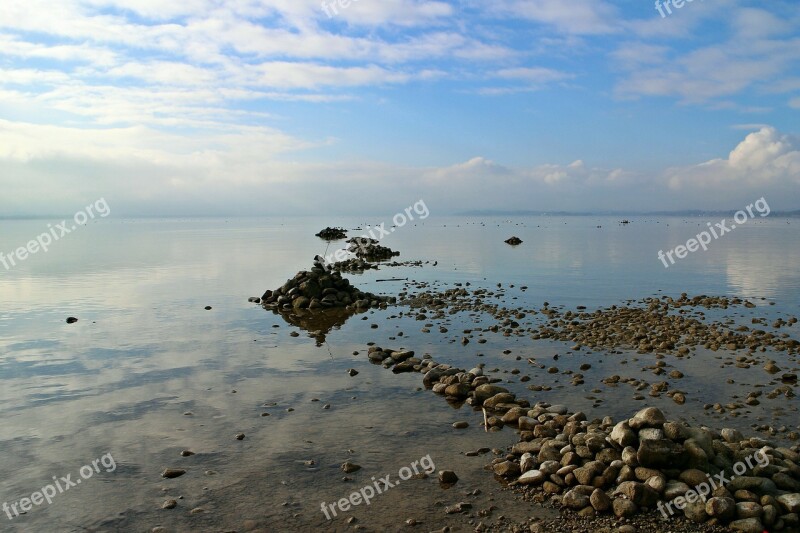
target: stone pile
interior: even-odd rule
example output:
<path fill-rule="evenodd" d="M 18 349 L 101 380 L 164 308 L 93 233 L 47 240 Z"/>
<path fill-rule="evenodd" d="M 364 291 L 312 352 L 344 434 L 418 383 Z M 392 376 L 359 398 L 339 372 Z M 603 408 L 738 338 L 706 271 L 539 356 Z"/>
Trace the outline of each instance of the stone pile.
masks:
<path fill-rule="evenodd" d="M 376 239 L 362 237 L 348 239 L 346 242 L 350 245 L 348 249 L 351 253 L 355 253 L 358 258 L 369 262 L 384 261 L 389 260 L 393 257 L 401 255 L 400 253 L 392 250 L 390 248 L 379 245 Z"/>
<path fill-rule="evenodd" d="M 728 428 L 718 431 L 667 420 L 659 409 L 652 407 L 642 409 L 629 419 L 615 423 L 610 417 L 591 421 L 582 413 L 570 413 L 566 407 L 539 403 L 534 405 L 496 384 L 499 380 L 484 376 L 482 367 L 468 371 L 435 362 L 428 356 L 416 358 L 413 351 L 384 349 L 373 345 L 368 351 L 369 361 L 391 368 L 393 372 L 421 372 L 425 386 L 452 402 L 463 403 L 484 409 L 488 428 L 497 431 L 505 425 L 517 427 L 521 439 L 506 456 L 495 458 L 489 466 L 496 475 L 525 490 L 541 492 L 586 518 L 601 513 L 612 513 L 618 517 L 629 517 L 645 509 L 657 509 L 667 518 L 673 514 L 682 514 L 694 522 L 723 525 L 734 531 L 760 533 L 764 531 L 800 531 L 800 445 L 791 448 L 775 446 L 761 438 L 746 438 L 737 430 Z"/>
<path fill-rule="evenodd" d="M 275 290 L 267 290 L 261 298 L 264 308 L 282 310 L 303 309 L 318 310 L 332 308 L 367 309 L 367 308 L 384 307 L 389 303 L 394 303 L 396 299 L 392 297 L 385 297 L 362 291 L 350 285 L 350 281 L 335 271 L 329 272 L 318 263 L 311 270 L 298 272 L 293 278 L 288 280 L 283 286 Z"/>
<path fill-rule="evenodd" d="M 337 262 L 330 265 L 331 270 L 339 272 L 362 273 L 367 270 L 374 269 L 378 270 L 378 265 L 359 258 L 353 258 L 346 260 Z"/>
<path fill-rule="evenodd" d="M 346 230 L 344 228 L 332 227 L 327 227 L 315 235 L 316 236 L 326 240 L 338 240 L 346 238 L 347 234 Z"/>

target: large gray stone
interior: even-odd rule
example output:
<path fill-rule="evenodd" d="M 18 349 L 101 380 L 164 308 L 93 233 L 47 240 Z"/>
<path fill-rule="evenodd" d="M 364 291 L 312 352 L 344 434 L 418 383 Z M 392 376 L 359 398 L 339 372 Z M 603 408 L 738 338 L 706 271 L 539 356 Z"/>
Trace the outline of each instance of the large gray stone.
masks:
<path fill-rule="evenodd" d="M 741 432 L 735 429 L 729 428 L 725 428 L 721 430 L 721 435 L 724 440 L 729 443 L 737 443 L 745 439 Z"/>
<path fill-rule="evenodd" d="M 511 461 L 505 461 L 494 465 L 493 469 L 495 473 L 500 476 L 507 476 L 507 477 L 519 475 L 520 471 L 519 465 Z"/>
<path fill-rule="evenodd" d="M 778 488 L 791 492 L 800 492 L 800 482 L 787 474 L 782 472 L 778 472 L 772 476 L 772 479 Z"/>
<path fill-rule="evenodd" d="M 486 384 L 478 386 L 475 390 L 474 395 L 476 401 L 478 405 L 482 404 L 484 401 L 500 393 L 508 393 L 508 390 L 500 386 L 492 384 Z M 435 369 L 430 372 L 434 372 Z"/>
<path fill-rule="evenodd" d="M 615 443 L 623 448 L 629 446 L 636 444 L 637 440 L 636 434 L 630 427 L 627 421 L 623 421 L 614 426 L 610 434 L 610 439 Z"/>
<path fill-rule="evenodd" d="M 549 460 L 561 461 L 561 455 L 560 451 L 563 447 L 562 443 L 554 440 L 550 440 L 545 442 L 541 447 L 538 456 L 539 463 Z"/>
<path fill-rule="evenodd" d="M 764 527 L 760 521 L 756 518 L 748 518 L 734 521 L 727 525 L 730 529 L 744 533 L 761 533 L 764 531 Z"/>
<path fill-rule="evenodd" d="M 727 486 L 729 491 L 733 492 L 744 489 L 753 491 L 762 494 L 775 494 L 779 492 L 776 485 L 771 479 L 752 476 L 741 476 L 732 478 Z"/>
<path fill-rule="evenodd" d="M 707 500 L 705 506 L 705 510 L 708 515 L 719 519 L 725 523 L 735 516 L 736 510 L 736 503 L 732 498 L 722 497 L 714 497 Z"/>
<path fill-rule="evenodd" d="M 684 508 L 684 513 L 686 517 L 694 522 L 699 523 L 705 522 L 707 520 L 708 516 L 705 509 L 705 502 L 698 500 L 691 503 L 687 502 Z"/>
<path fill-rule="evenodd" d="M 638 435 L 639 440 L 657 440 L 664 439 L 665 435 L 663 430 L 659 428 L 643 428 L 639 430 Z"/>
<path fill-rule="evenodd" d="M 488 408 L 491 409 L 495 408 L 501 404 L 507 403 L 511 403 L 515 400 L 515 395 L 511 393 L 498 393 L 484 401 L 483 405 Z"/>
<path fill-rule="evenodd" d="M 595 489 L 592 493 L 590 497 L 590 502 L 592 506 L 596 511 L 600 512 L 604 512 L 608 510 L 612 504 L 611 500 L 607 494 L 600 489 Z"/>
<path fill-rule="evenodd" d="M 638 463 L 642 466 L 650 468 L 679 468 L 684 464 L 686 459 L 683 446 L 666 439 L 650 440 L 641 441 L 637 453 L 637 457 Z"/>
<path fill-rule="evenodd" d="M 538 485 L 544 482 L 546 478 L 545 474 L 538 470 L 529 470 L 523 474 L 518 478 L 517 483 L 524 485 Z"/>
<path fill-rule="evenodd" d="M 520 467 L 522 472 L 526 472 L 534 469 L 536 465 L 535 459 L 532 453 L 526 452 L 521 456 L 520 461 Z"/>
<path fill-rule="evenodd" d="M 691 438 L 686 440 L 683 444 L 686 453 L 687 461 L 687 465 L 691 468 L 695 468 L 704 471 L 710 471 L 709 460 L 709 456 L 701 445 L 694 439 Z"/>
<path fill-rule="evenodd" d="M 648 407 L 641 410 L 634 415 L 634 417 L 629 420 L 629 424 L 632 429 L 639 429 L 644 427 L 661 428 L 666 421 L 665 417 L 659 408 L 652 407 Z"/>
<path fill-rule="evenodd" d="M 532 431 L 541 423 L 537 420 L 526 416 L 522 416 L 517 419 L 518 428 L 523 431 Z"/>
<path fill-rule="evenodd" d="M 590 497 L 583 494 L 573 489 L 564 494 L 562 498 L 561 504 L 569 508 L 579 510 L 591 505 Z"/>
<path fill-rule="evenodd" d="M 663 494 L 664 498 L 668 501 L 672 501 L 679 496 L 684 496 L 690 489 L 689 485 L 680 481 L 672 480 L 668 480 L 665 488 Z"/>
<path fill-rule="evenodd" d="M 785 508 L 788 513 L 800 513 L 800 494 L 796 493 L 786 494 L 776 497 L 777 501 Z"/>
<path fill-rule="evenodd" d="M 624 495 L 638 506 L 649 507 L 655 505 L 659 498 L 659 494 L 649 486 L 639 482 L 633 481 L 625 481 L 618 486 L 615 493 Z"/>
<path fill-rule="evenodd" d="M 631 501 L 624 498 L 617 498 L 613 500 L 612 506 L 614 514 L 619 518 L 632 516 L 638 512 L 638 508 L 635 503 Z"/>
<path fill-rule="evenodd" d="M 737 518 L 741 519 L 752 518 L 760 518 L 763 511 L 763 507 L 757 503 L 748 501 L 749 502 L 740 502 L 736 504 L 736 514 Z"/>

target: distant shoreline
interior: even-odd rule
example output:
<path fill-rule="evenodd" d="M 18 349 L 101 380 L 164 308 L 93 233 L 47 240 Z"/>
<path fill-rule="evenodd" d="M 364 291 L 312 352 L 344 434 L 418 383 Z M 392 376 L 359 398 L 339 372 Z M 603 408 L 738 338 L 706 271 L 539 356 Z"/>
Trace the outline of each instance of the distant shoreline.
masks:
<path fill-rule="evenodd" d="M 606 216 L 629 217 L 656 216 L 681 216 L 685 217 L 716 216 L 720 216 L 733 215 L 737 210 L 706 211 L 698 210 L 674 211 L 637 212 L 576 212 L 554 211 L 549 212 L 539 211 L 498 211 L 488 210 L 486 211 L 468 211 L 457 213 L 451 216 L 552 216 L 556 217 L 561 216 Z M 800 217 L 800 210 L 792 211 L 772 211 L 771 217 Z"/>
<path fill-rule="evenodd" d="M 612 216 L 621 218 L 646 217 L 662 217 L 666 216 L 681 217 L 732 217 L 736 210 L 707 211 L 697 210 L 675 211 L 633 212 L 615 212 L 611 211 L 587 212 L 545 211 L 497 211 L 493 210 L 479 211 L 469 211 L 432 215 L 436 217 L 524 217 L 531 216 L 554 217 L 583 217 Z M 151 215 L 123 215 L 118 218 L 124 220 L 160 220 L 167 219 L 172 220 L 221 219 L 248 219 L 271 218 L 290 219 L 319 217 L 319 214 L 285 215 L 274 214 L 270 215 L 236 215 L 215 214 L 203 215 Z M 64 218 L 63 214 L 55 215 L 0 215 L 0 221 L 23 220 L 52 220 Z M 800 216 L 800 210 L 792 211 L 772 211 L 769 218 L 784 217 L 794 218 Z M 334 219 L 381 216 L 373 214 L 332 214 L 327 217 Z"/>

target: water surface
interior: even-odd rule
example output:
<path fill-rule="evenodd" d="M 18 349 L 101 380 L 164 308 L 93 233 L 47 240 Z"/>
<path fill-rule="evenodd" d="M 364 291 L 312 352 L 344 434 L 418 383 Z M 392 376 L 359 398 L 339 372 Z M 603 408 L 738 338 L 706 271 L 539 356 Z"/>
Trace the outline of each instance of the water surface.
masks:
<path fill-rule="evenodd" d="M 562 343 L 487 335 L 488 343 L 461 345 L 462 330 L 492 324 L 488 317 L 464 313 L 450 317 L 447 334 L 421 333 L 422 324 L 403 306 L 356 315 L 329 331 L 324 343 L 247 300 L 309 268 L 314 255 L 335 249 L 312 235 L 328 224 L 360 229 L 389 220 L 300 218 L 288 219 L 107 219 L 91 222 L 10 270 L 0 270 L 0 501 L 14 502 L 51 482 L 110 452 L 116 465 L 12 521 L 0 514 L 3 531 L 147 530 L 160 524 L 174 531 L 241 529 L 345 530 L 344 520 L 325 521 L 319 503 L 345 497 L 375 476 L 390 473 L 428 454 L 439 468 L 456 468 L 463 488 L 482 487 L 487 494 L 497 484 L 481 468 L 488 459 L 465 458 L 462 453 L 482 446 L 503 447 L 515 441 L 513 432 L 485 433 L 479 426 L 483 416 L 466 407 L 457 410 L 423 389 L 419 375 L 396 375 L 368 363 L 364 354 L 367 342 L 404 347 L 468 369 L 481 361 L 531 399 L 562 403 L 593 416 L 628 416 L 640 406 L 629 387 L 606 388 L 597 404 L 599 379 L 612 373 L 637 376 L 645 362 L 622 365 L 608 354 L 574 354 Z M 455 283 L 505 290 L 505 306 L 536 310 L 546 301 L 555 306 L 596 308 L 654 295 L 705 294 L 751 298 L 758 308 L 728 310 L 727 314 L 746 324 L 752 316 L 800 316 L 800 220 L 772 218 L 753 220 L 665 270 L 656 253 L 680 245 L 706 227 L 706 219 L 640 217 L 623 226 L 615 217 L 429 218 L 399 227 L 381 243 L 402 252 L 398 260 L 425 260 L 423 267 L 396 267 L 347 276 L 362 290 L 395 295 L 408 286 L 402 281 L 383 282 L 378 279 L 405 278 L 447 289 Z M 755 386 L 767 377 L 720 368 L 715 354 L 699 352 L 694 358 L 672 363 L 686 373 L 687 404 L 679 407 L 667 399 L 652 400 L 672 416 L 714 425 L 784 424 L 796 430 L 800 419 L 791 404 L 766 401 L 736 419 L 715 418 L 702 405 L 728 401 L 741 390 L 724 383 L 732 375 L 740 386 Z M 432 480 L 417 480 L 356 511 L 367 528 L 395 527 L 414 515 L 431 526 L 447 522 L 434 503 L 464 496 L 445 492 Z M 45 220 L 1 221 L 0 249 L 9 252 L 47 229 Z M 529 356 L 548 362 L 557 353 L 560 369 L 575 368 L 589 356 L 594 366 L 582 388 L 569 385 L 568 376 L 550 375 L 525 363 Z M 515 368 L 554 389 L 534 395 L 508 371 Z M 349 459 L 364 467 L 346 483 L 338 466 Z M 187 475 L 171 481 L 159 477 L 165 467 L 187 468 Z M 165 498 L 183 496 L 175 510 L 159 509 Z M 461 433 L 449 427 L 454 420 L 468 420 L 472 426 Z M 797 370 L 797 360 L 784 355 L 778 366 Z M 525 242 L 514 248 L 502 242 L 514 234 Z M 189 459 L 178 456 L 186 448 L 198 453 Z M 774 407 L 789 409 L 775 419 Z"/>

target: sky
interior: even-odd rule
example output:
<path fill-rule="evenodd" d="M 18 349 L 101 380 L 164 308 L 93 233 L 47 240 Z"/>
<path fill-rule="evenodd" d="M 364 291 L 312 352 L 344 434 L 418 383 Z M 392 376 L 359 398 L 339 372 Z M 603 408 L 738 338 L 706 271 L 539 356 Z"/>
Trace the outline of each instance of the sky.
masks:
<path fill-rule="evenodd" d="M 423 199 L 433 215 L 481 210 L 598 211 L 632 212 L 693 209 L 739 209 L 764 196 L 773 210 L 800 210 L 800 1 L 694 0 L 657 8 L 651 0 L 203 0 L 3 0 L 0 9 L 0 217 L 69 214 L 103 197 L 117 216 L 260 215 L 335 215 L 395 213 Z"/>

